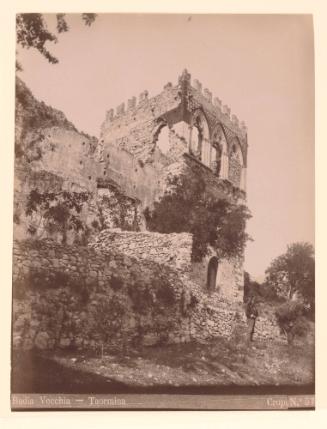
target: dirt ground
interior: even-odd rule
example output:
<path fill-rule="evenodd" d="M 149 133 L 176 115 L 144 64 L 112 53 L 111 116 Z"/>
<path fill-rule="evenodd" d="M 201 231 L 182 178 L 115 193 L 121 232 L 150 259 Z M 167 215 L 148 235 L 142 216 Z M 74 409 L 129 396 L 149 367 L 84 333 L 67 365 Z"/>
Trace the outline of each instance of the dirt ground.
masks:
<path fill-rule="evenodd" d="M 314 386 L 314 348 L 312 344 L 300 344 L 292 345 L 263 341 L 256 341 L 250 345 L 233 343 L 223 338 L 219 338 L 207 343 L 195 343 L 143 348 L 137 351 L 128 351 L 123 354 L 116 352 L 100 354 L 85 354 L 64 351 L 54 354 L 46 353 L 30 354 L 28 358 L 24 356 L 18 356 L 13 360 L 12 375 L 12 392 L 92 392 L 133 391 L 145 389 L 166 391 L 185 387 L 207 389 L 235 386 L 244 387 L 277 386 Z"/>

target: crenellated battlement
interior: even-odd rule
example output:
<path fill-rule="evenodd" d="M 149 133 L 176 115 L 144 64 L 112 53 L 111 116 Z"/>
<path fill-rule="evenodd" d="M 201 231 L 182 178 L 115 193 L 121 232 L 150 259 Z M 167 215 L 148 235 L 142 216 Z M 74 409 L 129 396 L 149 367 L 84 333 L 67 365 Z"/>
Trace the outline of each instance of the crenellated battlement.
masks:
<path fill-rule="evenodd" d="M 194 79 L 192 83 L 192 87 L 197 96 L 209 104 L 209 107 L 212 107 L 215 111 L 220 120 L 228 127 L 232 130 L 239 135 L 243 137 L 247 135 L 247 127 L 244 121 L 240 121 L 236 115 L 231 113 L 231 109 L 227 104 L 223 104 L 221 99 L 216 96 L 213 96 L 212 92 L 207 88 L 202 89 L 203 87 L 202 83 L 198 79 Z"/>
<path fill-rule="evenodd" d="M 105 122 L 102 127 L 102 129 L 107 126 L 114 126 L 121 121 L 128 120 L 136 113 L 140 110 L 150 108 L 153 114 L 160 114 L 163 112 L 155 106 L 156 103 L 160 104 L 165 99 L 167 108 L 175 108 L 176 102 L 182 103 L 191 98 L 197 99 L 199 104 L 204 104 L 209 112 L 214 117 L 242 139 L 246 138 L 247 132 L 247 128 L 244 121 L 240 121 L 236 115 L 231 113 L 231 109 L 227 104 L 223 104 L 222 100 L 216 96 L 207 88 L 203 89 L 203 85 L 198 79 L 194 79 L 191 85 L 191 74 L 185 69 L 178 79 L 177 86 L 169 82 L 165 84 L 161 93 L 153 97 L 149 97 L 149 93 L 146 89 L 140 93 L 138 97 L 134 96 L 127 100 L 127 104 L 121 103 L 114 109 L 107 110 Z"/>

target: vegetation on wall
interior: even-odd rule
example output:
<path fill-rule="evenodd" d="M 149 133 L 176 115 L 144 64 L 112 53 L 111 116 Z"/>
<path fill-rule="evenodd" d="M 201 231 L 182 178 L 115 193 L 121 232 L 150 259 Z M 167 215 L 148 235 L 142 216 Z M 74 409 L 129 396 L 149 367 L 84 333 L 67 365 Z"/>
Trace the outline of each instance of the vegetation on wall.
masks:
<path fill-rule="evenodd" d="M 45 234 L 51 235 L 57 233 L 61 235 L 63 244 L 67 242 L 67 235 L 69 231 L 73 231 L 77 233 L 81 233 L 88 234 L 88 227 L 81 217 L 81 212 L 84 204 L 88 199 L 90 195 L 86 192 L 69 192 L 65 191 L 57 192 L 45 192 L 41 193 L 36 189 L 32 189 L 28 196 L 25 209 L 25 213 L 29 220 L 28 232 L 33 236 L 40 238 Z"/>
<path fill-rule="evenodd" d="M 228 200 L 211 195 L 206 190 L 205 181 L 199 176 L 192 178 L 184 176 L 170 178 L 167 190 L 160 200 L 155 202 L 153 209 L 147 208 L 144 212 L 148 230 L 163 233 L 175 233 L 188 232 L 193 234 L 193 242 L 192 257 L 194 261 L 199 261 L 207 254 L 209 246 L 217 249 L 219 256 L 223 258 L 242 256 L 246 242 L 250 239 L 245 230 L 246 222 L 251 216 L 245 205 L 239 205 Z"/>
<path fill-rule="evenodd" d="M 101 229 L 113 227 L 128 231 L 139 231 L 139 222 L 137 210 L 137 202 L 127 196 L 116 187 L 108 185 L 110 193 L 109 195 L 102 195 L 99 199 L 98 207 L 99 217 L 102 227 Z"/>

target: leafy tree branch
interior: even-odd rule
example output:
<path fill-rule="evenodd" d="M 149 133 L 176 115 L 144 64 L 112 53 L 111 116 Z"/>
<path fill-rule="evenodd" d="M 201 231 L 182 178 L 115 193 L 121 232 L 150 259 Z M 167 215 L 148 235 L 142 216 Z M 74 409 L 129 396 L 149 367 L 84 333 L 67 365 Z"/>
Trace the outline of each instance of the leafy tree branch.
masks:
<path fill-rule="evenodd" d="M 17 44 L 26 49 L 34 48 L 45 58 L 52 64 L 58 63 L 59 61 L 46 47 L 46 43 L 57 43 L 58 39 L 57 35 L 49 31 L 45 20 L 43 14 L 37 13 L 25 13 L 16 15 L 16 38 Z M 69 31 L 69 27 L 67 23 L 65 14 L 60 13 L 56 15 L 56 30 L 58 34 Z M 90 13 L 82 13 L 82 19 L 86 26 L 90 26 L 96 19 L 96 14 Z M 21 72 L 22 68 L 20 63 L 16 62 L 16 70 Z"/>

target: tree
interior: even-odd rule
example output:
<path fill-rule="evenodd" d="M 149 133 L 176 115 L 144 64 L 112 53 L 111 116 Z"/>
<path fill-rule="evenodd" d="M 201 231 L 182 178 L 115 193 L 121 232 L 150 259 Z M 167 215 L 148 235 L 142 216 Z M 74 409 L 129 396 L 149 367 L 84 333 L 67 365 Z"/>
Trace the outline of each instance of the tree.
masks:
<path fill-rule="evenodd" d="M 155 202 L 152 210 L 146 209 L 144 213 L 147 224 L 148 230 L 164 233 L 175 233 L 188 232 L 193 234 L 193 246 L 192 257 L 194 261 L 199 261 L 207 254 L 209 245 L 216 249 L 217 248 L 220 258 L 242 256 L 246 242 L 250 238 L 245 231 L 246 222 L 251 216 L 246 206 L 234 203 L 226 199 L 211 195 L 207 192 L 204 180 L 198 176 L 194 178 L 185 175 L 177 177 L 173 177 L 169 181 L 167 190 L 161 199 Z"/>
<path fill-rule="evenodd" d="M 40 193 L 37 189 L 33 189 L 30 193 L 28 197 L 25 210 L 25 214 L 30 219 L 28 231 L 31 235 L 36 235 L 40 238 L 46 233 L 50 234 L 57 233 L 61 234 L 63 243 L 67 243 L 67 235 L 68 231 L 82 232 L 87 233 L 89 229 L 81 219 L 80 215 L 83 205 L 87 200 L 89 196 L 86 192 L 81 193 L 64 191 L 57 193 L 50 192 Z"/>
<path fill-rule="evenodd" d="M 28 13 L 24 14 L 16 14 L 16 30 L 17 44 L 28 49 L 33 48 L 39 51 L 41 55 L 45 57 L 52 64 L 58 63 L 58 59 L 50 53 L 46 47 L 46 43 L 49 42 L 57 43 L 58 39 L 56 35 L 50 32 L 47 27 L 43 14 L 35 13 Z M 69 27 L 65 18 L 65 14 L 57 14 L 56 17 L 57 23 L 56 27 L 58 34 L 69 31 Z M 96 14 L 88 13 L 82 13 L 82 19 L 87 26 L 90 26 L 94 21 L 96 17 Z M 16 67 L 18 71 L 23 70 L 20 64 L 16 63 Z"/>
<path fill-rule="evenodd" d="M 267 283 L 279 293 L 289 300 L 293 298 L 296 293 L 301 295 L 303 299 L 313 305 L 314 299 L 315 269 L 314 248 L 310 243 L 293 243 L 287 247 L 286 253 L 281 255 L 274 259 L 266 271 Z"/>

